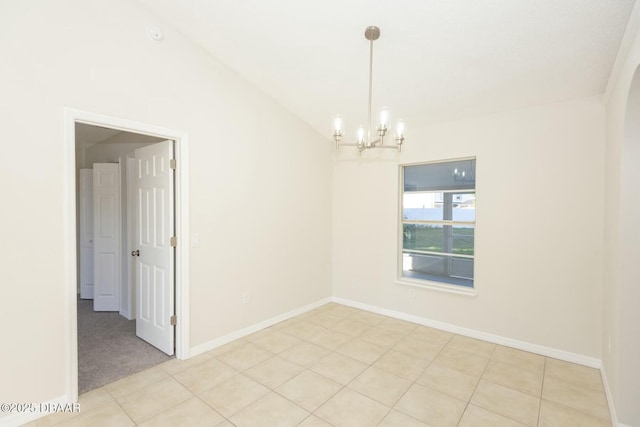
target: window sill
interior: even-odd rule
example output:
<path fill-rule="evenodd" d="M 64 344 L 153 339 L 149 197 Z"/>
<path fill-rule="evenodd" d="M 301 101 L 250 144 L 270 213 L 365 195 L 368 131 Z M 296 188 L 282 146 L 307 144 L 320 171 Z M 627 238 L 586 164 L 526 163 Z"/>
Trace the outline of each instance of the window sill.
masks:
<path fill-rule="evenodd" d="M 457 285 L 452 285 L 433 281 L 421 280 L 416 280 L 404 277 L 397 279 L 395 283 L 398 285 L 409 286 L 418 288 L 427 289 L 448 293 L 474 297 L 478 295 L 477 291 L 476 289 Z"/>

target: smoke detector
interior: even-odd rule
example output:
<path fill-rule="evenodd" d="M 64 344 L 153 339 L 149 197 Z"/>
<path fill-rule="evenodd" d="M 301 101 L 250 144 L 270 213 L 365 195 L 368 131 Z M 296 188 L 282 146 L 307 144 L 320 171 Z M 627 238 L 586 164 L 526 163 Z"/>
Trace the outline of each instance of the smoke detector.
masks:
<path fill-rule="evenodd" d="M 163 38 L 163 34 L 161 30 L 157 27 L 153 26 L 148 26 L 146 30 L 147 36 L 152 40 L 156 42 L 160 42 Z"/>

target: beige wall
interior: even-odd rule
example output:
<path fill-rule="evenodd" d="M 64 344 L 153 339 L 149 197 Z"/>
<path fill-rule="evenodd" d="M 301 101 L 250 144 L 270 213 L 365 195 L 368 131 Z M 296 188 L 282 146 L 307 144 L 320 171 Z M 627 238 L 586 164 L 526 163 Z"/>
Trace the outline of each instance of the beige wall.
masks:
<path fill-rule="evenodd" d="M 135 3 L 126 0 L 56 1 L 0 1 L 0 94 L 4 155 L 0 178 L 7 184 L 0 209 L 0 220 L 11 225 L 2 231 L 3 320 L 20 327 L 5 327 L 0 360 L 1 402 L 42 402 L 63 396 L 68 389 L 67 326 L 64 239 L 64 196 L 63 107 L 69 107 L 188 132 L 190 137 L 191 231 L 200 235 L 201 246 L 191 250 L 191 344 L 192 348 L 271 317 L 331 295 L 481 331 L 596 358 L 604 358 L 621 422 L 640 424 L 633 399 L 638 394 L 638 342 L 637 271 L 627 267 L 636 247 L 624 239 L 640 231 L 623 212 L 623 200 L 640 203 L 634 188 L 622 185 L 629 169 L 624 156 L 632 151 L 623 141 L 623 124 L 631 76 L 640 62 L 640 42 L 637 38 L 606 108 L 606 199 L 604 203 L 605 112 L 598 99 L 591 98 L 428 126 L 411 123 L 403 154 L 379 153 L 375 162 L 346 150 L 333 154 L 332 144 Z M 476 282 L 477 296 L 469 297 L 396 285 L 398 164 L 469 156 L 478 156 L 478 196 Z M 144 33 L 147 25 L 158 25 L 166 32 L 163 43 L 152 43 Z M 251 304 L 242 304 L 242 292 L 251 292 Z M 19 160 L 30 159 L 29 171 Z"/>
<path fill-rule="evenodd" d="M 604 110 L 599 98 L 589 98 L 522 110 L 429 126 L 412 123 L 407 133 L 406 147 L 398 158 L 382 153 L 388 161 L 370 161 L 366 158 L 378 153 L 364 153 L 361 158 L 345 149 L 336 156 L 334 171 L 334 295 L 372 305 L 499 336 L 599 359 L 602 322 L 602 251 L 604 155 Z M 475 284 L 478 294 L 472 297 L 396 284 L 398 223 L 398 164 L 457 158 L 477 155 L 477 211 Z"/>
<path fill-rule="evenodd" d="M 200 235 L 200 246 L 191 250 L 191 321 L 190 342 L 193 347 L 331 295 L 331 143 L 138 5 L 129 0 L 89 1 L 0 1 L 0 115 L 2 122 L 4 156 L 15 161 L 3 162 L 0 179 L 9 184 L 3 196 L 0 219 L 11 226 L 2 231 L 3 318 L 6 324 L 0 355 L 0 402 L 43 402 L 63 396 L 68 389 L 67 325 L 64 240 L 65 210 L 64 190 L 63 109 L 68 107 L 188 132 L 190 137 L 191 231 Z M 146 25 L 157 25 L 165 31 L 165 41 L 154 44 L 145 34 Z M 242 305 L 242 292 L 252 292 L 251 303 Z M 30 159 L 28 170 L 20 159 Z"/>
<path fill-rule="evenodd" d="M 640 59 L 640 33 L 636 32 L 640 25 L 640 7 L 636 4 L 629 24 L 627 38 L 632 42 L 625 56 L 618 59 L 621 63 L 620 73 L 612 83 L 612 90 L 607 104 L 606 177 L 604 296 L 603 363 L 619 421 L 630 426 L 640 426 L 640 408 L 637 403 L 640 392 L 640 265 L 637 261 L 640 257 L 640 201 L 638 187 L 640 180 Z"/>

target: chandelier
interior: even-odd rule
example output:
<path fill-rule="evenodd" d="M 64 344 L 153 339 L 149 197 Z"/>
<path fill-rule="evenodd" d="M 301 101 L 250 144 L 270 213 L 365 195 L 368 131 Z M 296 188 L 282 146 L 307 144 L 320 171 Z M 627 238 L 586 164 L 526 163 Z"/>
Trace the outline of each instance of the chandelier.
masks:
<path fill-rule="evenodd" d="M 380 34 L 380 29 L 375 26 L 370 26 L 365 29 L 365 37 L 370 43 L 369 79 L 368 98 L 368 121 L 366 130 L 362 125 L 357 130 L 355 143 L 342 143 L 343 131 L 343 118 L 339 115 L 334 116 L 334 131 L 333 136 L 336 143 L 336 148 L 343 146 L 353 146 L 357 147 L 360 153 L 367 149 L 379 148 L 394 149 L 400 151 L 404 140 L 404 123 L 401 119 L 397 121 L 395 137 L 394 136 L 395 144 L 386 144 L 384 139 L 389 129 L 389 110 L 384 106 L 379 113 L 379 119 L 375 133 L 372 134 L 371 129 L 372 93 L 373 46 L 373 42 L 379 38 Z"/>

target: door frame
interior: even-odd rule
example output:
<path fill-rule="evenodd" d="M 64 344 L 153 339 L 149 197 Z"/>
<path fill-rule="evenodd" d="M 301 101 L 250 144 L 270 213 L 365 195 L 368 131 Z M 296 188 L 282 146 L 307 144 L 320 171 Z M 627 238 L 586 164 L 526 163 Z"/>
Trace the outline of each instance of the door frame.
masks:
<path fill-rule="evenodd" d="M 77 270 L 76 231 L 76 156 L 75 123 L 82 123 L 173 140 L 175 144 L 174 148 L 177 167 L 175 175 L 175 232 L 177 240 L 175 267 L 175 301 L 177 321 L 175 343 L 175 354 L 177 359 L 186 359 L 190 357 L 189 328 L 189 278 L 190 240 L 189 223 L 190 213 L 188 156 L 189 152 L 189 135 L 185 132 L 90 112 L 69 108 L 64 108 L 64 164 L 65 172 L 64 187 L 65 224 L 63 240 L 66 258 L 65 267 L 67 329 L 68 333 L 65 345 L 67 352 L 67 375 L 66 394 L 70 402 L 76 402 L 78 398 L 78 353 L 77 330 Z"/>

